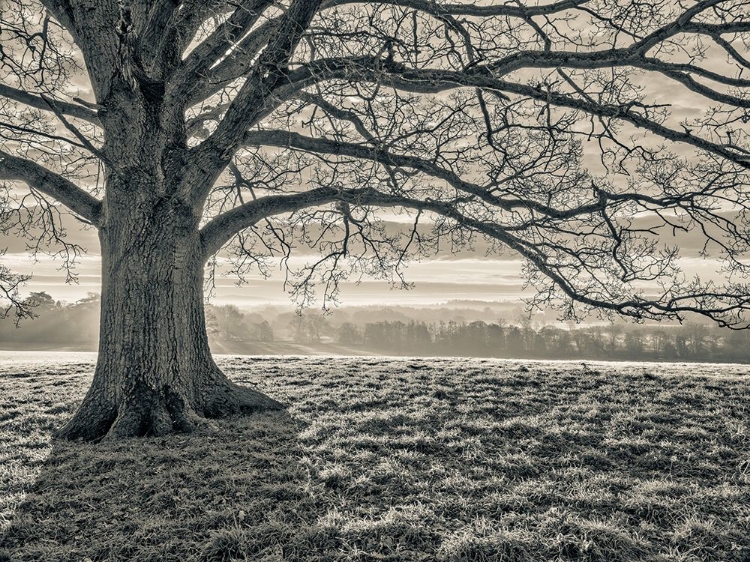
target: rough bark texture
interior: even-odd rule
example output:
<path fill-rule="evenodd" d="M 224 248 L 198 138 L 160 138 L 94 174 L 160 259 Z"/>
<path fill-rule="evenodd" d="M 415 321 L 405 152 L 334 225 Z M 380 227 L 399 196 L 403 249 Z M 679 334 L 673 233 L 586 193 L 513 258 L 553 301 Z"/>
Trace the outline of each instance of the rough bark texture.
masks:
<path fill-rule="evenodd" d="M 123 83 L 114 85 L 106 104 L 112 109 L 105 115 L 106 151 L 125 166 L 108 170 L 106 197 L 99 229 L 102 260 L 102 290 L 99 356 L 92 386 L 74 418 L 58 433 L 61 438 L 94 440 L 106 437 L 159 435 L 174 431 L 190 431 L 206 423 L 206 419 L 266 408 L 277 409 L 282 405 L 258 392 L 231 383 L 215 364 L 209 350 L 203 306 L 203 278 L 204 258 L 199 228 L 200 208 L 181 194 L 184 179 L 169 158 L 184 133 L 166 123 L 158 88 L 143 92 L 132 91 Z"/>
<path fill-rule="evenodd" d="M 230 382 L 212 360 L 208 345 L 203 308 L 202 261 L 199 236 L 192 215 L 173 200 L 153 198 L 139 206 L 112 198 L 108 203 L 119 207 L 109 209 L 107 225 L 100 230 L 103 280 L 99 355 L 93 383 L 78 412 L 60 432 L 60 437 L 93 440 L 103 437 L 158 435 L 174 431 L 190 431 L 211 418 L 264 408 L 281 408 L 280 404 L 257 392 Z"/>

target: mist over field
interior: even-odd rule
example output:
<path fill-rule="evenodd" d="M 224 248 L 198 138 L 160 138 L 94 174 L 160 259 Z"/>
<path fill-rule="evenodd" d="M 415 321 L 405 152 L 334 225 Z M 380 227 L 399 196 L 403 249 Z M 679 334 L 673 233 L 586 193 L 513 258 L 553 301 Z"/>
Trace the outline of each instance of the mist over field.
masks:
<path fill-rule="evenodd" d="M 510 302 L 453 301 L 447 304 L 428 306 L 342 306 L 325 313 L 317 309 L 294 310 L 291 306 L 240 307 L 232 304 L 206 304 L 206 317 L 210 345 L 214 353 L 257 355 L 372 355 L 451 356 L 583 360 L 750 362 L 750 332 L 723 329 L 701 322 L 639 324 L 601 321 L 582 324 L 557 322 L 554 312 L 529 316 L 519 304 Z M 96 351 L 99 325 L 99 297 L 94 292 L 74 303 L 55 301 L 46 292 L 34 293 L 36 318 L 23 320 L 17 327 L 12 318 L 0 319 L 0 349 Z"/>

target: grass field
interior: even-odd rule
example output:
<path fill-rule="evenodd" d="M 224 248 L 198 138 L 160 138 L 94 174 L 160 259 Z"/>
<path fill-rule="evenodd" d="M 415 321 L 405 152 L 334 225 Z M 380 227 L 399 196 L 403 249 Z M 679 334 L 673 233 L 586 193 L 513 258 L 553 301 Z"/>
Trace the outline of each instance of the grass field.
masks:
<path fill-rule="evenodd" d="M 599 560 L 604 561 L 750 561 L 750 377 L 741 366 L 643 365 L 361 358 L 224 358 L 218 361 L 235 381 L 256 386 L 291 405 L 287 412 L 220 421 L 220 433 L 133 440 L 95 445 L 51 442 L 51 433 L 71 415 L 88 385 L 93 366 L 89 360 L 4 366 L 0 379 L 0 560 L 140 561 L 317 560 L 487 561 Z"/>

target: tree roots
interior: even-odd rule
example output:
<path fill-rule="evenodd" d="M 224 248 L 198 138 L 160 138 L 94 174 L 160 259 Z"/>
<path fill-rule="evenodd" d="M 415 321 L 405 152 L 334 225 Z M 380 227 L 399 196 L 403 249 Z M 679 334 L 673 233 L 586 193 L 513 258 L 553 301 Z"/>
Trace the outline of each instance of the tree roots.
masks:
<path fill-rule="evenodd" d="M 201 403 L 195 406 L 181 393 L 166 387 L 158 391 L 148 388 L 134 387 L 118 405 L 111 405 L 88 394 L 73 418 L 55 434 L 56 439 L 95 441 L 132 437 L 159 436 L 175 432 L 188 433 L 196 431 L 212 431 L 217 427 L 209 418 L 218 418 L 267 410 L 281 410 L 284 405 L 257 391 L 231 382 L 225 379 L 207 387 L 200 397 Z"/>

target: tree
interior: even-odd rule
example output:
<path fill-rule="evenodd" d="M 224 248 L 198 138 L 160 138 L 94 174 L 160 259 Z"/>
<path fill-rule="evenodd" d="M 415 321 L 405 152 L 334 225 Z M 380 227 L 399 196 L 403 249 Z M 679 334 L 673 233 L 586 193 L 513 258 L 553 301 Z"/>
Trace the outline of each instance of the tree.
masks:
<path fill-rule="evenodd" d="M 4 319 L 12 315 L 17 326 L 19 321 L 25 318 L 30 318 L 34 316 L 33 310 L 34 304 L 29 298 L 23 299 L 19 293 L 19 287 L 28 280 L 28 276 L 19 275 L 12 272 L 7 266 L 0 264 L 0 303 L 0 319 Z M 6 250 L 1 250 L 0 257 L 4 254 Z"/>
<path fill-rule="evenodd" d="M 55 301 L 48 293 L 44 291 L 38 292 L 30 292 L 30 293 L 26 300 L 28 301 L 30 305 L 39 309 L 53 309 L 56 305 Z"/>
<path fill-rule="evenodd" d="M 61 437 L 93 439 L 192 429 L 209 417 L 281 405 L 274 400 L 229 381 L 213 362 L 208 347 L 203 306 L 204 268 L 220 250 L 230 254 L 241 277 L 255 266 L 265 273 L 268 258 L 285 257 L 301 243 L 318 248 L 322 257 L 288 276 L 292 295 L 304 304 L 322 295 L 325 308 L 346 276 L 376 275 L 404 286 L 403 260 L 447 246 L 456 249 L 484 240 L 490 251 L 511 251 L 525 260 L 528 281 L 539 291 L 531 306 L 562 305 L 562 317 L 575 318 L 594 310 L 638 318 L 679 318 L 692 311 L 734 328 L 746 327 L 749 295 L 743 254 L 748 248 L 749 95 L 750 18 L 746 0 L 642 1 L 559 0 L 535 5 L 531 2 L 445 3 L 426 0 L 119 0 L 3 0 L 0 27 L 0 168 L 6 213 L 14 229 L 73 263 L 81 249 L 66 241 L 60 219 L 66 211 L 98 231 L 103 259 L 99 358 L 92 387 Z M 678 249 L 659 238 L 678 231 L 703 238 L 702 250 L 723 261 L 726 282 L 692 278 L 681 272 Z M 678 93 L 706 110 L 684 119 L 668 103 Z M 411 225 L 398 233 L 379 217 L 381 207 L 410 217 Z"/>
<path fill-rule="evenodd" d="M 262 320 L 260 323 L 256 324 L 257 328 L 258 336 L 258 340 L 262 342 L 270 342 L 274 341 L 274 336 L 273 331 L 271 326 L 267 320 Z"/>
<path fill-rule="evenodd" d="M 300 343 L 320 343 L 321 339 L 325 332 L 329 327 L 327 318 L 322 313 L 316 312 L 311 313 L 296 315 L 290 323 L 293 341 Z"/>
<path fill-rule="evenodd" d="M 338 342 L 344 345 L 356 345 L 362 343 L 362 333 L 358 326 L 350 322 L 344 322 L 339 326 L 338 333 Z"/>
<path fill-rule="evenodd" d="M 221 336 L 233 341 L 243 341 L 248 337 L 249 333 L 248 327 L 245 321 L 244 315 L 236 305 L 222 305 L 224 306 L 214 307 L 214 312 L 216 316 L 218 323 L 221 328 Z"/>
<path fill-rule="evenodd" d="M 636 329 L 637 330 L 629 330 L 625 332 L 624 345 L 624 350 L 626 358 L 631 359 L 639 359 L 643 357 L 644 347 L 644 336 L 642 332 Z"/>

